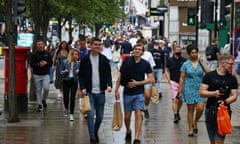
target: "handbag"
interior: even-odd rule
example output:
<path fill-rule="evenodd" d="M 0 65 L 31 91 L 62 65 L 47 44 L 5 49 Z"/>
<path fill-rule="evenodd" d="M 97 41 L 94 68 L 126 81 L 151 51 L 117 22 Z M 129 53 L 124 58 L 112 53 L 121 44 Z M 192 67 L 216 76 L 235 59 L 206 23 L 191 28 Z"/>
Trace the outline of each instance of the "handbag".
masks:
<path fill-rule="evenodd" d="M 228 111 L 228 107 L 223 104 L 221 104 L 218 109 L 217 114 L 217 120 L 218 134 L 222 136 L 226 136 L 224 135 L 228 134 L 232 133 L 232 127 L 230 117 Z"/>
<path fill-rule="evenodd" d="M 89 96 L 85 95 L 84 94 L 83 98 L 80 98 L 79 101 L 80 111 L 82 114 L 86 114 L 90 112 L 91 110 L 91 106 Z"/>
<path fill-rule="evenodd" d="M 151 100 L 153 104 L 158 104 L 159 102 L 159 94 L 157 84 L 154 84 L 151 89 L 151 94 L 152 94 L 151 96 Z"/>
<path fill-rule="evenodd" d="M 122 117 L 123 119 L 122 112 L 120 102 L 118 102 L 116 101 L 114 105 L 113 117 L 112 124 L 112 129 L 115 131 L 119 131 L 122 127 Z"/>

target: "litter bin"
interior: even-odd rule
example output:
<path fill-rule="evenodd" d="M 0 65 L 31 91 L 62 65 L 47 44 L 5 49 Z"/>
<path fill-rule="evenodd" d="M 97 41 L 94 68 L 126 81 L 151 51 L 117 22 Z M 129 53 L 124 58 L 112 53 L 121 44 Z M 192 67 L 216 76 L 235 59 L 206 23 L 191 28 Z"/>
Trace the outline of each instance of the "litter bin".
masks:
<path fill-rule="evenodd" d="M 28 109 L 28 96 L 27 91 L 28 77 L 27 64 L 28 52 L 30 49 L 25 47 L 15 46 L 15 55 L 16 81 L 16 86 L 17 104 L 18 105 L 17 107 L 19 112 L 26 112 Z M 8 92 L 9 74 L 9 50 L 8 48 L 4 48 L 5 54 L 5 78 L 4 105 L 4 110 L 7 111 L 9 110 L 8 96 Z"/>

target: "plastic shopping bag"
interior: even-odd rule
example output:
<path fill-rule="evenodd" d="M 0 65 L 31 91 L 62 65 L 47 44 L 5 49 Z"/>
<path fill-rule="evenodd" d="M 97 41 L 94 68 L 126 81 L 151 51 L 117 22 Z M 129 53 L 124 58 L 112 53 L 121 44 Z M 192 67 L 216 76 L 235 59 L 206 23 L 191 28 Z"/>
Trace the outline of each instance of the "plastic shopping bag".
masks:
<path fill-rule="evenodd" d="M 230 117 L 229 115 L 227 106 L 226 106 L 223 104 L 222 104 L 218 107 L 217 116 L 217 121 L 218 131 L 219 135 L 224 136 L 227 134 L 233 133 L 232 132 L 232 127 Z"/>

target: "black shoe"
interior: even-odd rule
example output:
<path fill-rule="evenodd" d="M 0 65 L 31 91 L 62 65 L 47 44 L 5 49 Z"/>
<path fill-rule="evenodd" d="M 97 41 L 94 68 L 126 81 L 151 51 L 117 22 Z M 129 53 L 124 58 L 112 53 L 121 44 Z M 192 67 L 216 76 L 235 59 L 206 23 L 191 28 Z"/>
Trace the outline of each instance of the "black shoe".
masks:
<path fill-rule="evenodd" d="M 177 115 L 178 120 L 181 120 L 180 114 L 178 112 Z"/>
<path fill-rule="evenodd" d="M 146 110 L 143 110 L 144 114 L 144 116 L 146 119 L 150 119 L 148 118 L 150 117 L 148 109 L 144 109 Z"/>
<path fill-rule="evenodd" d="M 90 139 L 90 144 L 97 144 L 96 140 Z"/>
<path fill-rule="evenodd" d="M 99 143 L 99 138 L 98 133 L 95 133 L 96 143 Z"/>
<path fill-rule="evenodd" d="M 126 134 L 125 141 L 127 142 L 131 142 L 131 130 L 128 134 L 128 131 Z"/>
<path fill-rule="evenodd" d="M 176 124 L 177 124 L 179 119 L 178 118 L 177 114 L 174 114 L 174 121 L 172 121 Z"/>
<path fill-rule="evenodd" d="M 37 112 L 41 112 L 42 110 L 42 105 L 38 105 Z"/>
<path fill-rule="evenodd" d="M 193 129 L 193 133 L 196 134 L 198 133 L 198 129 L 196 128 L 197 129 Z"/>
<path fill-rule="evenodd" d="M 50 81 L 50 84 L 53 84 L 53 81 Z"/>
<path fill-rule="evenodd" d="M 193 133 L 189 133 L 188 136 L 189 137 L 193 137 L 195 135 Z"/>
<path fill-rule="evenodd" d="M 46 100 L 42 100 L 43 108 L 46 109 L 47 107 Z"/>
<path fill-rule="evenodd" d="M 136 139 L 135 139 L 133 143 L 134 144 L 141 144 L 140 140 Z"/>
<path fill-rule="evenodd" d="M 162 93 L 159 93 L 159 98 L 162 98 Z"/>

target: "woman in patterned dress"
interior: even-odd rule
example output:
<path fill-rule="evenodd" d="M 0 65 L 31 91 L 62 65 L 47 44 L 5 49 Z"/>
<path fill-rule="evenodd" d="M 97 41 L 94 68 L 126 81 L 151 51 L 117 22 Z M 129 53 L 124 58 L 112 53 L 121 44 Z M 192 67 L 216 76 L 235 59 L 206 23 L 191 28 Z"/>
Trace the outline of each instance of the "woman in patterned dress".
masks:
<path fill-rule="evenodd" d="M 192 137 L 199 132 L 198 131 L 197 123 L 201 117 L 204 109 L 204 105 L 205 99 L 201 97 L 200 98 L 199 91 L 200 83 L 201 83 L 204 73 L 205 70 L 207 72 L 211 70 L 206 66 L 206 65 L 199 61 L 198 56 L 198 48 L 190 44 L 187 48 L 187 52 L 189 56 L 188 60 L 184 62 L 180 70 L 181 72 L 179 86 L 179 96 L 182 97 L 182 101 L 187 104 L 187 116 L 189 132 L 187 136 Z M 194 111 L 196 111 L 195 116 L 194 115 Z"/>

